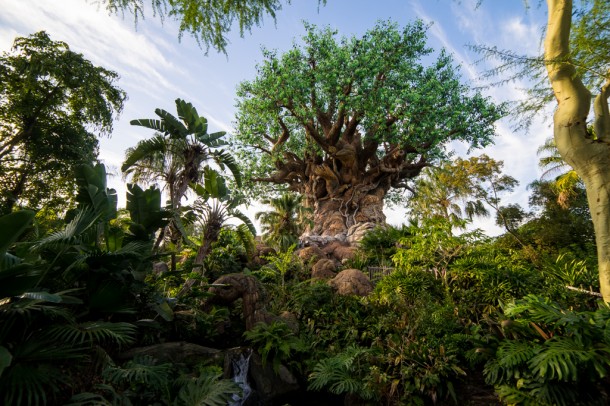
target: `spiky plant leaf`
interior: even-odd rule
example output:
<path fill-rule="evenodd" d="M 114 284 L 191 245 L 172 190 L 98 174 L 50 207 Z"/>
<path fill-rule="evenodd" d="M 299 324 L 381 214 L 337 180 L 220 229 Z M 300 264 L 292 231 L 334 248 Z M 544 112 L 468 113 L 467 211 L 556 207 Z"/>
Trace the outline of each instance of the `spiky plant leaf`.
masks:
<path fill-rule="evenodd" d="M 170 113 L 162 109 L 157 108 L 154 113 L 161 118 L 164 124 L 165 128 L 164 134 L 169 136 L 170 138 L 179 139 L 184 139 L 190 132 L 188 128 L 178 119 Z"/>
<path fill-rule="evenodd" d="M 78 324 L 58 325 L 51 328 L 47 335 L 56 341 L 69 343 L 75 345 L 88 345 L 104 343 L 120 346 L 134 343 L 137 329 L 133 324 L 124 322 L 108 322 L 97 321 L 93 322 L 86 322 Z"/>
<path fill-rule="evenodd" d="M 169 146 L 164 137 L 157 135 L 151 138 L 143 140 L 137 143 L 136 147 L 127 149 L 126 153 L 126 157 L 121 167 L 121 171 L 126 174 L 133 172 L 138 163 L 149 156 L 157 154 L 164 154 L 167 150 Z"/>
<path fill-rule="evenodd" d="M 248 217 L 242 212 L 238 210 L 234 209 L 227 210 L 229 215 L 242 221 L 244 223 L 241 225 L 247 227 L 247 230 L 254 236 L 256 236 L 256 229 L 254 225 Z"/>
<path fill-rule="evenodd" d="M 93 230 L 99 222 L 104 213 L 98 212 L 91 209 L 82 209 L 77 211 L 75 217 L 67 224 L 63 230 L 57 231 L 35 243 L 32 247 L 37 250 L 48 249 L 59 249 L 70 248 L 81 243 L 82 238 L 85 233 Z"/>
<path fill-rule="evenodd" d="M 114 404 L 106 399 L 101 394 L 86 392 L 81 393 L 71 397 L 69 402 L 64 406 L 114 406 Z"/>
<path fill-rule="evenodd" d="M 24 299 L 32 299 L 41 302 L 59 303 L 63 301 L 61 295 L 56 294 L 52 294 L 48 292 L 26 292 L 18 297 Z"/>
<path fill-rule="evenodd" d="M 66 379 L 57 368 L 46 364 L 33 365 L 31 364 L 20 363 L 13 366 L 5 373 L 0 381 L 0 402 L 4 405 L 26 405 L 30 406 L 45 405 L 50 403 L 49 395 L 53 396 L 60 392 L 62 385 L 66 383 Z"/>
<path fill-rule="evenodd" d="M 212 155 L 219 166 L 223 169 L 225 165 L 229 169 L 233 176 L 237 186 L 240 187 L 242 186 L 241 170 L 237 162 L 233 156 L 227 152 L 223 150 L 219 151 L 212 151 Z"/>

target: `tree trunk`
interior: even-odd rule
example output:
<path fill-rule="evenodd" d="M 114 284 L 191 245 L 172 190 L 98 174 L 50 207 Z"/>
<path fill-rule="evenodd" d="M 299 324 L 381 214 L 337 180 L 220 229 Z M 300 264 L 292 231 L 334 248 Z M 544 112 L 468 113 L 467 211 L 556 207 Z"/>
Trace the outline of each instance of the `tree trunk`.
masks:
<path fill-rule="evenodd" d="M 314 235 L 333 236 L 344 233 L 353 225 L 370 222 L 374 223 L 384 224 L 386 219 L 383 210 L 383 200 L 385 193 L 384 189 L 378 188 L 368 193 L 360 195 L 356 188 L 349 189 L 342 195 L 330 199 L 326 199 L 315 201 L 313 205 L 314 211 L 313 228 L 309 233 Z"/>
<path fill-rule="evenodd" d="M 591 103 L 591 94 L 576 74 L 575 68 L 569 61 L 569 41 L 572 12 L 572 0 L 547 0 L 549 17 L 545 42 L 545 57 L 548 73 L 558 104 L 554 117 L 554 136 L 558 150 L 565 161 L 570 164 L 585 183 L 588 201 L 594 226 L 598 257 L 600 288 L 604 301 L 610 302 L 610 132 L 608 106 L 608 82 L 601 90 L 595 101 L 595 116 L 596 140 L 587 135 L 587 120 Z"/>

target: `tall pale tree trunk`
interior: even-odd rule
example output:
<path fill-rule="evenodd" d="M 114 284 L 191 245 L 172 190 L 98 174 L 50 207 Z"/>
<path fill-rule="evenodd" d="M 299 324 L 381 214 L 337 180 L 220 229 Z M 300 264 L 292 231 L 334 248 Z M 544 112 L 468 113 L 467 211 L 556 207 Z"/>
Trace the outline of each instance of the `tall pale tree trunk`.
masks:
<path fill-rule="evenodd" d="M 548 8 L 548 23 L 545 44 L 545 56 L 548 74 L 558 105 L 554 118 L 554 136 L 558 150 L 565 161 L 572 166 L 585 183 L 590 210 L 594 226 L 597 248 L 601 294 L 605 302 L 610 302 L 610 116 L 608 108 L 609 81 L 602 88 L 594 100 L 596 140 L 587 136 L 586 120 L 589 114 L 592 96 L 576 73 L 574 66 L 569 63 L 569 41 L 572 12 L 572 0 L 547 0 Z"/>

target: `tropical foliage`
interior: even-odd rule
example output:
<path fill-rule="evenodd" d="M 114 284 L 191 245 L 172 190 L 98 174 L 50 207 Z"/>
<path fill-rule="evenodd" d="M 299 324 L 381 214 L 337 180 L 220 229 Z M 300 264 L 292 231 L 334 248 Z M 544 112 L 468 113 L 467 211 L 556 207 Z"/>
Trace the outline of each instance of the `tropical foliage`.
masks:
<path fill-rule="evenodd" d="M 485 156 L 445 160 L 446 130 L 478 147 L 490 141 L 492 122 L 502 111 L 460 84 L 450 58 L 443 52 L 429 69 L 417 64 L 420 56 L 428 54 L 421 22 L 401 30 L 382 22 L 362 39 L 335 40 L 334 33 L 309 27 L 306 42 L 281 57 L 268 53 L 259 78 L 242 86 L 239 131 L 252 145 L 270 156 L 245 169 L 250 175 L 270 166 L 279 170 L 300 159 L 313 158 L 314 186 L 318 206 L 330 200 L 325 167 L 346 174 L 356 146 L 368 154 L 367 170 L 410 169 L 411 173 L 388 172 L 385 187 L 407 186 L 415 192 L 408 204 L 409 222 L 398 227 L 383 224 L 367 232 L 356 249 L 338 236 L 321 247 L 299 247 L 298 237 L 311 229 L 309 195 L 286 194 L 261 200 L 272 209 L 258 214 L 268 246 L 255 239 L 254 224 L 243 214 L 244 191 L 241 169 L 229 151 L 225 132 L 208 133 L 208 123 L 190 103 L 176 99 L 177 116 L 157 108 L 157 118 L 132 121 L 156 133 L 127 151 L 122 171 L 137 183 L 128 184 L 125 209 L 119 209 L 117 192 L 108 187 L 106 168 L 102 164 L 82 161 L 96 156 L 88 149 L 68 164 L 61 180 L 67 188 L 48 184 L 60 196 L 68 196 L 64 208 L 27 191 L 7 206 L 0 224 L 0 403 L 10 405 L 227 405 L 244 399 L 269 403 L 427 405 L 457 404 L 606 405 L 610 398 L 610 307 L 600 299 L 592 215 L 582 185 L 574 184 L 568 206 L 557 200 L 553 182 L 539 181 L 531 184 L 528 209 L 502 203 L 517 183 L 502 171 L 502 163 Z M 0 113 L 4 119 L 0 157 L 35 154 L 40 145 L 20 144 L 50 137 L 44 148 L 54 149 L 54 130 L 90 140 L 76 145 L 95 146 L 95 137 L 83 129 L 95 125 L 107 132 L 125 94 L 113 87 L 113 76 L 40 33 L 16 41 L 16 55 L 4 55 L 1 73 L 7 80 Z M 337 272 L 351 268 L 378 267 L 385 270 L 368 295 L 339 294 Z M 37 102 L 52 84 L 68 98 L 41 109 L 46 113 L 32 116 L 34 130 L 23 127 L 18 118 L 29 111 L 20 88 L 25 73 Z M 248 387 L 232 380 L 232 347 L 247 347 L 253 354 Z M 471 227 L 472 217 L 494 212 L 507 233 L 492 238 Z M 258 23 L 261 13 L 277 11 L 278 1 L 226 5 L 232 9 L 257 4 L 243 20 Z M 74 76 L 82 70 L 94 75 L 90 87 L 71 86 L 66 64 L 74 61 Z M 179 8 L 193 2 L 160 2 L 155 7 L 169 6 L 168 13 L 196 18 L 196 12 Z M 281 396 L 268 393 L 289 381 L 301 389 Z M 142 2 L 106 1 L 112 11 L 135 5 L 140 14 Z M 350 219 L 344 200 L 330 214 Z M 342 177 L 348 198 L 355 198 L 357 188 Z M 203 42 L 222 47 L 222 37 L 202 37 Z M 415 116 L 422 120 L 407 133 L 396 123 L 412 125 Z M 542 160 L 546 166 L 560 163 L 552 153 Z M 435 107 L 448 118 L 422 114 Z M 305 184 L 288 173 L 293 190 Z M 338 249 L 347 254 L 344 262 L 331 258 Z M 43 208 L 38 212 L 21 208 L 22 203 Z M 594 0 L 589 11 L 606 10 Z M 232 283 L 214 280 L 231 273 Z M 368 74 L 381 66 L 385 70 L 374 78 Z M 409 57 L 400 62 L 394 46 Z M 332 282 L 322 280 L 319 263 Z M 312 87 L 300 74 L 319 81 Z M 316 132 L 306 126 L 318 119 Z M 229 13 L 221 25 L 238 17 Z M 604 15 L 593 14 L 594 21 L 604 21 Z M 417 85 L 432 93 L 422 96 Z M 264 146 L 276 136 L 274 148 Z M 57 57 L 57 68 L 46 62 Z M 403 184 L 421 172 L 419 180 Z M 161 204 L 164 191 L 170 204 Z"/>
<path fill-rule="evenodd" d="M 311 209 L 304 206 L 304 200 L 302 196 L 288 193 L 285 193 L 278 197 L 262 199 L 260 203 L 270 206 L 272 210 L 256 213 L 255 218 L 260 222 L 264 236 L 265 242 L 282 251 L 286 251 L 291 246 L 297 244 L 300 236 L 305 230 L 307 226 L 311 226 Z"/>
<path fill-rule="evenodd" d="M 97 157 L 98 142 L 97 136 L 111 133 L 114 118 L 121 112 L 126 95 L 116 84 L 118 77 L 117 73 L 95 65 L 80 54 L 72 51 L 66 43 L 52 40 L 46 32 L 42 31 L 26 37 L 16 38 L 11 52 L 4 52 L 0 58 L 0 213 L 7 215 L 15 205 L 37 209 L 43 206 L 61 210 L 73 204 L 76 191 L 72 174 L 77 165 L 90 162 Z"/>

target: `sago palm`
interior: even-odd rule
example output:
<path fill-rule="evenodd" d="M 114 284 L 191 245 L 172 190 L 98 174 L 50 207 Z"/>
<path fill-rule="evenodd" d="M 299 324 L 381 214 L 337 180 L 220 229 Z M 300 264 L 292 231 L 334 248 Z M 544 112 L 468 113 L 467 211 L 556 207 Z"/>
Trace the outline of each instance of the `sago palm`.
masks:
<path fill-rule="evenodd" d="M 299 237 L 310 222 L 309 217 L 312 210 L 303 206 L 303 196 L 286 193 L 276 198 L 267 198 L 260 201 L 266 205 L 271 206 L 271 210 L 256 213 L 255 218 L 260 221 L 266 242 L 284 251 L 297 242 Z"/>

